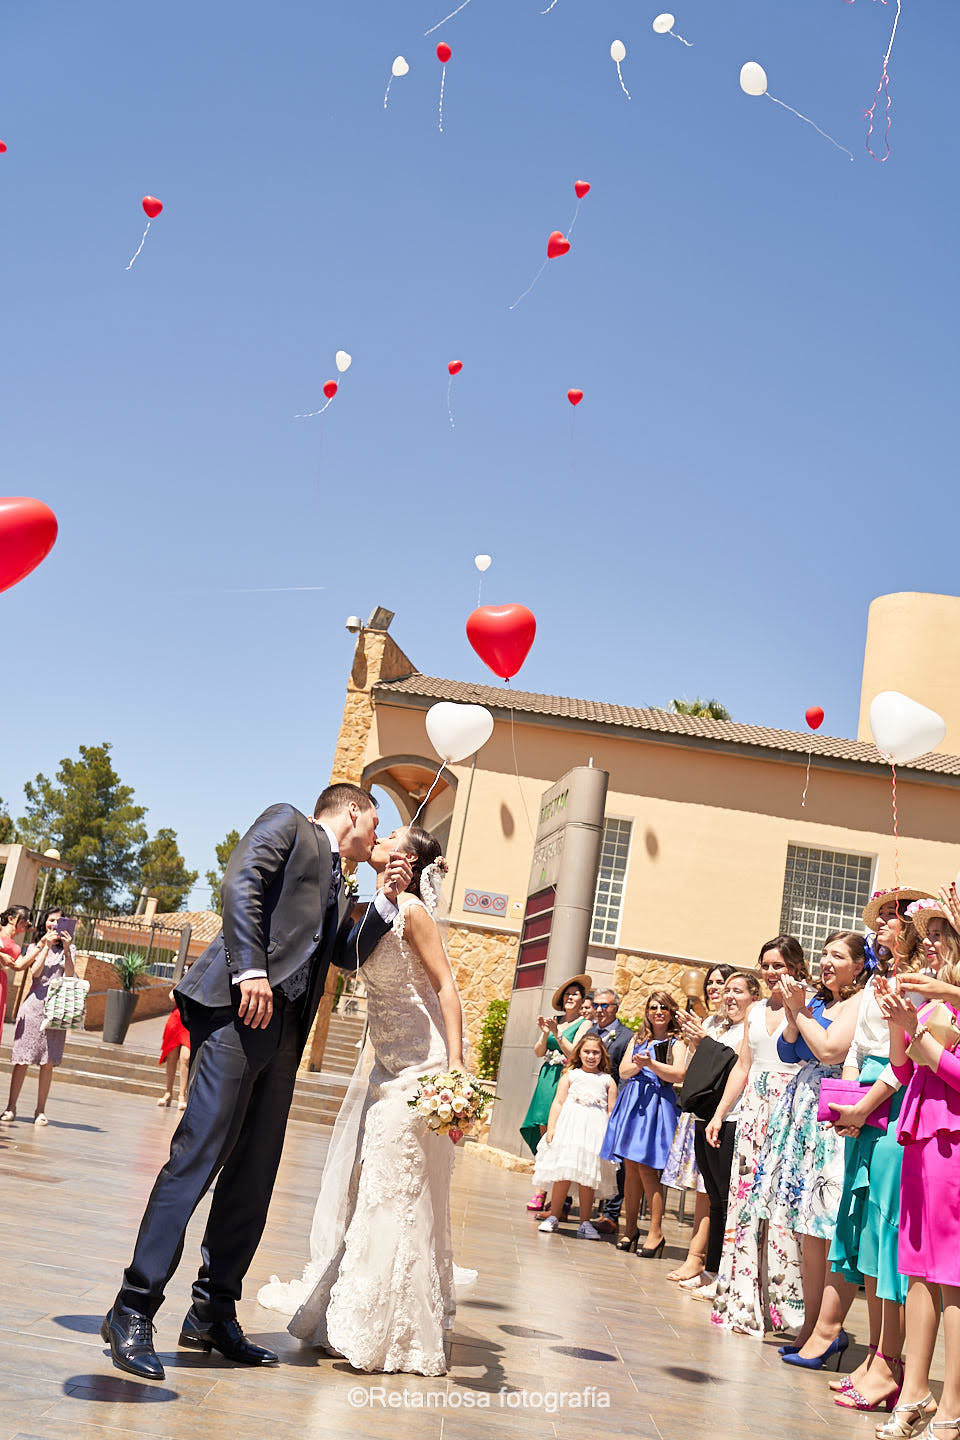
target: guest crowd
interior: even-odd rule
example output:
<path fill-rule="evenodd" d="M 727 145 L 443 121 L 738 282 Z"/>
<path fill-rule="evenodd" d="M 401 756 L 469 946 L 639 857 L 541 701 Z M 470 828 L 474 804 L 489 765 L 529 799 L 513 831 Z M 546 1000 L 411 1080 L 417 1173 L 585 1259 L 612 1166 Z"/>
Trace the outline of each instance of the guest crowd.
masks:
<path fill-rule="evenodd" d="M 860 1286 L 866 1293 L 869 1327 L 867 1355 L 857 1368 L 829 1383 L 837 1407 L 889 1413 L 877 1436 L 960 1440 L 960 901 L 953 884 L 935 896 L 906 886 L 875 893 L 862 913 L 866 934 L 839 930 L 827 936 L 814 980 L 798 940 L 782 934 L 762 945 L 756 971 L 715 965 L 705 973 L 700 1014 L 683 1010 L 667 990 L 649 993 L 637 1030 L 618 1020 L 619 997 L 611 990 L 592 990 L 590 975 L 573 976 L 552 997 L 559 1018 L 540 1018 L 535 1052 L 543 1062 L 521 1133 L 535 1155 L 533 1213 L 544 1214 L 538 1229 L 556 1233 L 578 1189 L 580 1239 L 616 1238 L 617 1248 L 650 1260 L 662 1254 L 665 1187 L 696 1192 L 688 1256 L 667 1277 L 710 1306 L 710 1323 L 753 1338 L 783 1332 L 782 1363 L 812 1370 L 840 1364 L 850 1342 L 843 1324 Z M 945 1348 L 945 1382 L 938 1406 L 930 1390 L 929 1371 L 941 1323 Z M 646 1206 L 646 1234 L 639 1232 L 641 1200 Z"/>

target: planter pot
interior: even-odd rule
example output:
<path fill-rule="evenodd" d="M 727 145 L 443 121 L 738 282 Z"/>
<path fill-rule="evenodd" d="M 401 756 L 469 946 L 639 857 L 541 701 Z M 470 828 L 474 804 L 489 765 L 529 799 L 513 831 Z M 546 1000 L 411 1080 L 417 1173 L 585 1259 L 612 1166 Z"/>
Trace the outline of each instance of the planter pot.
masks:
<path fill-rule="evenodd" d="M 105 1043 L 123 1044 L 139 999 L 137 991 L 109 990 L 106 995 L 102 1037 Z"/>

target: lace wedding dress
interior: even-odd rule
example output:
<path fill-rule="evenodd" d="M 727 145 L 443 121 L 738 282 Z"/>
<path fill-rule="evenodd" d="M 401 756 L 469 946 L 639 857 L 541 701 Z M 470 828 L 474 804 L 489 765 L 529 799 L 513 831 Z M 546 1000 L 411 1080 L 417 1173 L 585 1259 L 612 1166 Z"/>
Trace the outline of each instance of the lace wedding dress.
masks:
<path fill-rule="evenodd" d="M 446 1137 L 434 1134 L 407 1104 L 421 1076 L 447 1068 L 447 1047 L 438 997 L 415 950 L 404 941 L 404 920 L 409 907 L 423 902 L 405 894 L 393 927 L 363 966 L 370 1029 L 366 1048 L 338 1118 L 324 1169 L 311 1235 L 311 1259 L 301 1280 L 283 1284 L 275 1278 L 257 1294 L 261 1305 L 294 1315 L 288 1330 L 303 1341 L 344 1357 L 359 1371 L 445 1374 L 444 1333 L 453 1326 L 455 1301 L 448 1198 L 455 1148 Z"/>

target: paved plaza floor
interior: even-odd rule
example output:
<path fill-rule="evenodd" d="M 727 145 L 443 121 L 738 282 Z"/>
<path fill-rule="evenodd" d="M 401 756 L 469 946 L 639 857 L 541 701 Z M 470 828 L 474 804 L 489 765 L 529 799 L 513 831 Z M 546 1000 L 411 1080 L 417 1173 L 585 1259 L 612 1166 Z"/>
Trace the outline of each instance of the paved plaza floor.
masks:
<path fill-rule="evenodd" d="M 97 1332 L 133 1243 L 141 1211 L 178 1117 L 133 1095 L 54 1084 L 48 1128 L 36 1132 L 31 1121 L 36 1082 L 30 1075 L 23 1098 L 22 1119 L 0 1128 L 0 1212 L 4 1217 L 0 1278 L 0 1440 L 297 1440 L 353 1435 L 391 1440 L 505 1440 L 509 1437 L 585 1440 L 622 1434 L 652 1440 L 684 1440 L 709 1433 L 721 1440 L 766 1436 L 797 1440 L 834 1434 L 871 1438 L 875 1418 L 836 1410 L 822 1374 L 797 1374 L 780 1363 L 775 1346 L 712 1330 L 705 1307 L 663 1279 L 686 1246 L 689 1230 L 670 1219 L 665 1257 L 653 1262 L 619 1254 L 611 1245 L 576 1241 L 574 1224 L 556 1236 L 541 1235 L 523 1207 L 531 1189 L 527 1178 L 494 1168 L 466 1150 L 460 1155 L 454 1177 L 454 1245 L 457 1262 L 480 1271 L 477 1285 L 461 1293 L 447 1377 L 359 1376 L 346 1363 L 303 1349 L 287 1335 L 281 1318 L 244 1299 L 239 1317 L 250 1336 L 281 1351 L 281 1367 L 255 1372 L 175 1347 L 186 1307 L 206 1205 L 191 1224 L 183 1263 L 158 1318 L 157 1348 L 168 1370 L 164 1384 L 141 1383 L 114 1369 Z M 274 1273 L 286 1278 L 301 1270 L 328 1133 L 310 1124 L 292 1123 L 268 1227 L 249 1278 L 248 1295 Z M 851 1316 L 853 1364 L 861 1357 L 866 1314 L 860 1301 Z"/>

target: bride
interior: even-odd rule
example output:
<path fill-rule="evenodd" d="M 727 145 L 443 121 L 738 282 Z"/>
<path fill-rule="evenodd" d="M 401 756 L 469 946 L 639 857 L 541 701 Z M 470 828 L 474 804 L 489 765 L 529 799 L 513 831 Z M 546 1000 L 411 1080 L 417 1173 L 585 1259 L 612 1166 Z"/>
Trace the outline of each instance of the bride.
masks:
<path fill-rule="evenodd" d="M 461 1002 L 434 916 L 445 869 L 438 842 L 418 825 L 410 825 L 377 842 L 369 863 L 378 873 L 379 888 L 392 851 L 399 848 L 413 856 L 413 875 L 390 932 L 381 940 L 363 967 L 370 1035 L 337 1119 L 326 1160 L 311 1233 L 311 1258 L 301 1280 L 282 1285 L 275 1277 L 257 1293 L 260 1304 L 293 1316 L 288 1330 L 305 1342 L 343 1356 L 359 1371 L 446 1374 L 444 1339 L 456 1312 L 448 1201 L 455 1149 L 447 1137 L 433 1133 L 407 1103 L 424 1075 L 463 1066 Z"/>

